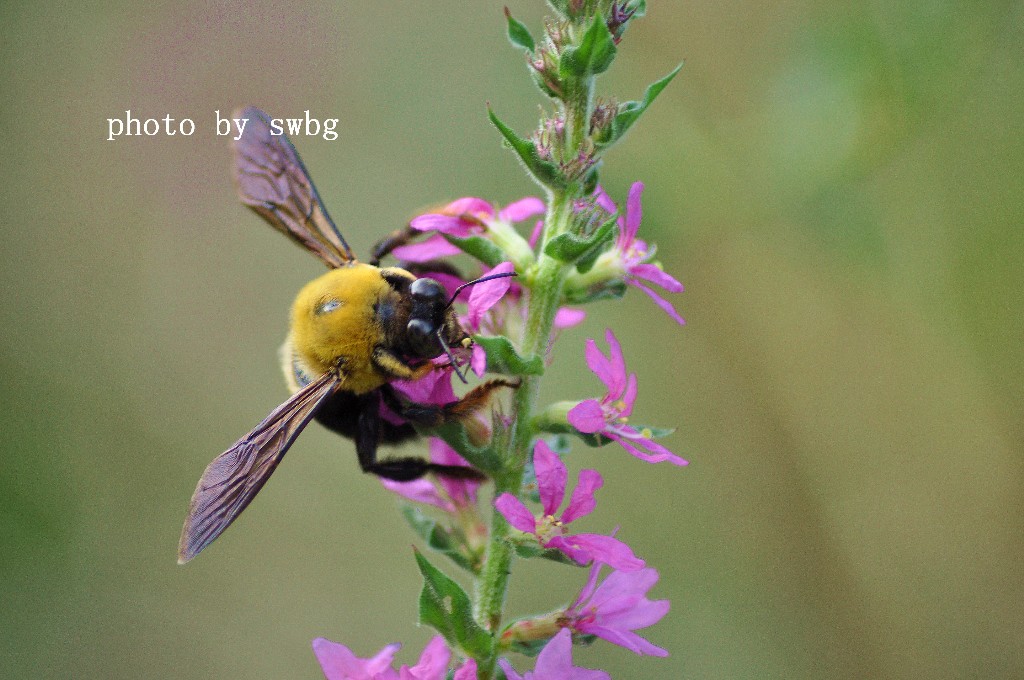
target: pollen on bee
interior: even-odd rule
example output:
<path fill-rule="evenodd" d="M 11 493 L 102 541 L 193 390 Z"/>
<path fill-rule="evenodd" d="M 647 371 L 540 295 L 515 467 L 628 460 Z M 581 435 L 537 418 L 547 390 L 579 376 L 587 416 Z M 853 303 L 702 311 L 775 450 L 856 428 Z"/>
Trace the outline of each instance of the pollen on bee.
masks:
<path fill-rule="evenodd" d="M 472 338 L 468 337 L 467 337 L 462 340 L 461 344 L 463 348 L 467 349 L 471 348 L 474 343 L 473 342 Z"/>

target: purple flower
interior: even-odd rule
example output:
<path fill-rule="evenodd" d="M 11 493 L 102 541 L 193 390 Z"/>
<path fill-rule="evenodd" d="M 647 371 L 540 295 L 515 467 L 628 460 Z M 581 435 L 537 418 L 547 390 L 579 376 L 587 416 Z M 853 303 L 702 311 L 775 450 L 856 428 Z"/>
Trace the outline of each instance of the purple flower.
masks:
<path fill-rule="evenodd" d="M 314 652 L 327 680 L 443 680 L 446 676 L 451 654 L 441 636 L 435 636 L 424 649 L 417 664 L 411 667 L 404 665 L 396 672 L 392 667 L 394 654 L 400 647 L 399 643 L 388 645 L 374 656 L 367 659 L 358 658 L 346 646 L 321 638 L 315 639 L 312 644 Z"/>
<path fill-rule="evenodd" d="M 637 429 L 627 424 L 637 395 L 637 374 L 627 374 L 621 347 L 611 330 L 606 330 L 611 355 L 607 358 L 597 347 L 594 339 L 587 339 L 586 358 L 589 367 L 608 388 L 608 393 L 600 400 L 592 399 L 584 400 L 571 409 L 567 415 L 568 422 L 582 433 L 603 435 L 617 442 L 635 457 L 650 463 L 668 461 L 676 465 L 688 465 L 687 461 L 679 457 L 652 439 L 650 431 Z"/>
<path fill-rule="evenodd" d="M 488 313 L 495 305 L 501 301 L 509 290 L 512 282 L 511 276 L 482 282 L 473 286 L 469 297 L 467 313 L 461 319 L 463 327 L 472 334 L 478 334 L 493 321 Z M 470 366 L 476 375 L 482 376 L 486 368 L 486 354 L 482 346 L 473 345 Z M 483 274 L 481 278 L 493 274 L 514 272 L 514 265 L 510 262 L 503 262 Z"/>
<path fill-rule="evenodd" d="M 603 479 L 596 470 L 582 469 L 568 505 L 560 516 L 555 515 L 563 500 L 567 481 L 567 467 L 544 441 L 538 441 L 534 449 L 534 466 L 544 514 L 538 518 L 520 500 L 510 493 L 503 493 L 495 500 L 495 507 L 514 528 L 535 536 L 542 547 L 559 550 L 581 565 L 593 561 L 606 563 L 614 568 L 626 571 L 644 568 L 644 561 L 637 558 L 629 547 L 611 536 L 592 534 L 565 534 L 566 525 L 592 512 L 596 504 L 593 493 L 603 485 Z"/>
<path fill-rule="evenodd" d="M 412 381 L 396 381 L 391 383 L 404 397 L 413 402 L 422 404 L 441 405 L 457 400 L 451 381 L 453 371 L 449 365 L 447 357 L 442 356 L 438 358 L 439 365 L 422 378 Z M 399 418 L 397 422 L 406 422 Z"/>
<path fill-rule="evenodd" d="M 670 604 L 668 600 L 651 601 L 645 597 L 660 577 L 655 569 L 647 568 L 632 572 L 614 571 L 601 584 L 596 585 L 602 565 L 596 564 L 592 567 L 588 581 L 574 603 L 565 612 L 566 625 L 576 633 L 596 636 L 634 652 L 639 655 L 668 656 L 667 651 L 650 643 L 632 631 L 655 624 L 662 619 L 669 610 Z"/>
<path fill-rule="evenodd" d="M 456 669 L 453 680 L 477 680 L 477 665 L 475 660 L 469 657 L 460 668 Z"/>
<path fill-rule="evenodd" d="M 475 505 L 480 481 L 469 479 L 455 479 L 444 476 L 437 476 L 436 482 L 426 478 L 405 482 L 398 482 L 381 478 L 381 482 L 384 487 L 410 500 L 438 507 L 448 513 L 454 513 L 461 509 Z M 430 438 L 429 443 L 430 459 L 433 463 L 452 466 L 470 466 L 458 453 L 442 440 L 438 438 Z"/>
<path fill-rule="evenodd" d="M 499 660 L 500 665 L 509 680 L 610 680 L 610 675 L 604 671 L 581 668 L 573 666 L 572 659 L 572 645 L 571 634 L 567 629 L 563 629 L 549 641 L 538 656 L 534 671 L 519 675 L 507 660 L 503 659 Z"/>
<path fill-rule="evenodd" d="M 469 295 L 467 313 L 459 318 L 461 323 L 470 334 L 503 335 L 508 331 L 507 325 L 521 326 L 525 321 L 527 309 L 522 287 L 517 284 L 513 278 L 507 277 L 484 282 L 473 286 Z M 554 321 L 555 330 L 559 330 L 577 325 L 585 319 L 587 313 L 582 310 L 566 307 L 558 308 Z M 478 376 L 482 376 L 486 368 L 486 354 L 481 346 L 476 345 L 472 349 L 470 366 Z M 515 270 L 512 262 L 504 262 L 481 274 L 481 278 L 495 273 L 507 273 Z"/>
<path fill-rule="evenodd" d="M 511 235 L 511 223 L 521 221 L 545 212 L 545 205 L 540 199 L 533 197 L 523 198 L 498 211 L 490 203 L 479 198 L 468 197 L 458 199 L 443 207 L 439 212 L 420 215 L 409 223 L 414 230 L 435 233 L 420 243 L 395 248 L 394 254 L 398 259 L 413 262 L 422 262 L 462 253 L 458 247 L 448 242 L 444 235 L 460 238 L 500 231 L 505 235 Z"/>
<path fill-rule="evenodd" d="M 679 324 L 685 324 L 684 319 L 679 315 L 671 304 L 643 282 L 652 283 L 671 293 L 683 292 L 683 285 L 656 265 L 648 262 L 654 254 L 645 242 L 636 238 L 642 217 L 641 196 L 644 186 L 641 182 L 635 182 L 631 187 L 628 195 L 625 215 L 617 220 L 619 231 L 613 249 L 602 255 L 602 259 L 611 258 L 615 261 L 615 268 L 622 270 L 625 283 L 638 288 L 652 298 L 657 305 Z M 617 212 L 617 207 L 600 187 L 595 192 L 596 201 L 603 208 L 611 213 Z"/>

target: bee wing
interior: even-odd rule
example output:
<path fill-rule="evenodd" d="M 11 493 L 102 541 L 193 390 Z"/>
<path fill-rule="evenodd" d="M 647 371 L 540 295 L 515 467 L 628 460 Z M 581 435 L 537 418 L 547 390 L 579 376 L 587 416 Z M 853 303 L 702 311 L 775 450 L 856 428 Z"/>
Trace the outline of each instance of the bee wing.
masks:
<path fill-rule="evenodd" d="M 334 372 L 328 372 L 304 387 L 275 410 L 257 426 L 209 464 L 199 481 L 191 501 L 179 544 L 179 563 L 183 564 L 194 557 L 221 534 L 247 506 L 266 482 L 297 436 L 313 416 L 321 402 L 334 391 L 343 379 Z"/>
<path fill-rule="evenodd" d="M 234 142 L 235 170 L 239 196 L 242 202 L 264 218 L 276 229 L 310 251 L 330 267 L 336 268 L 355 260 L 354 255 L 328 214 L 306 169 L 288 137 L 282 133 L 277 135 L 272 134 L 271 121 L 267 114 L 255 107 L 248 107 L 233 116 L 248 119 L 240 139 Z"/>

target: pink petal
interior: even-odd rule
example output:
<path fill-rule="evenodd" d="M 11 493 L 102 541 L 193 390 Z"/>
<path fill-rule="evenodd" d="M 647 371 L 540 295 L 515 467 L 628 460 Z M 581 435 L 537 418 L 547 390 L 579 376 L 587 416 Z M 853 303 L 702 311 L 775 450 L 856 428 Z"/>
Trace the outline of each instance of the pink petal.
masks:
<path fill-rule="evenodd" d="M 492 205 L 483 199 L 472 197 L 464 197 L 451 202 L 442 209 L 442 212 L 452 215 L 468 214 L 478 218 L 490 217 L 495 213 Z"/>
<path fill-rule="evenodd" d="M 422 378 L 415 381 L 396 381 L 392 383 L 398 391 L 411 401 L 423 404 L 443 405 L 457 400 L 451 385 L 452 372 L 450 368 L 443 369 L 439 368 L 432 371 Z"/>
<path fill-rule="evenodd" d="M 508 222 L 519 222 L 539 214 L 543 214 L 547 209 L 543 201 L 535 197 L 526 197 L 510 204 L 500 211 L 498 214 L 499 219 Z"/>
<path fill-rule="evenodd" d="M 637 378 L 636 374 L 630 374 L 627 380 L 627 384 L 621 400 L 625 406 L 620 412 L 621 417 L 627 417 L 631 415 L 636 398 L 638 389 L 637 382 Z"/>
<path fill-rule="evenodd" d="M 535 669 L 530 676 L 530 680 L 610 680 L 610 676 L 604 671 L 587 669 L 573 666 L 571 632 L 564 628 L 547 643 L 537 658 Z"/>
<path fill-rule="evenodd" d="M 472 228 L 476 225 L 457 216 L 442 214 L 426 214 L 413 218 L 410 222 L 410 227 L 418 231 L 432 231 L 449 235 L 460 238 L 465 238 L 473 234 Z"/>
<path fill-rule="evenodd" d="M 630 275 L 653 283 L 672 293 L 678 293 L 684 290 L 683 284 L 654 264 L 638 264 L 630 266 L 627 271 Z"/>
<path fill-rule="evenodd" d="M 685 321 L 676 311 L 672 305 L 663 299 L 651 289 L 645 286 L 634 279 L 626 281 L 629 284 L 640 289 L 652 298 L 656 304 L 664 310 L 667 314 L 681 325 L 685 325 Z"/>
<path fill-rule="evenodd" d="M 606 339 L 609 345 L 610 353 L 610 360 L 612 371 L 613 384 L 609 386 L 609 396 L 617 399 L 621 397 L 626 387 L 626 368 L 624 359 L 620 344 L 617 340 L 611 329 L 606 329 Z"/>
<path fill-rule="evenodd" d="M 646 655 L 662 657 L 669 656 L 667 651 L 652 644 L 633 632 L 597 625 L 592 624 L 580 626 L 579 630 L 588 634 L 592 634 L 612 643 L 623 647 L 639 655 Z"/>
<path fill-rule="evenodd" d="M 572 543 L 575 548 L 587 552 L 593 560 L 602 562 L 617 570 L 626 571 L 633 571 L 641 569 L 645 566 L 644 561 L 636 556 L 626 544 L 610 536 L 595 534 L 577 534 L 570 537 L 563 537 Z"/>
<path fill-rule="evenodd" d="M 385 488 L 409 500 L 437 507 L 447 512 L 454 512 L 454 506 L 446 499 L 441 497 L 433 483 L 427 479 L 421 479 L 405 482 L 400 482 L 382 478 L 381 483 Z"/>
<path fill-rule="evenodd" d="M 568 411 L 567 416 L 568 423 L 582 433 L 589 434 L 600 432 L 604 430 L 606 425 L 604 412 L 599 402 L 593 399 L 589 399 L 581 402 Z"/>
<path fill-rule="evenodd" d="M 435 636 L 425 647 L 416 665 L 409 669 L 410 680 L 441 680 L 445 677 L 451 654 L 442 636 Z"/>
<path fill-rule="evenodd" d="M 386 646 L 376 655 L 368 659 L 362 659 L 357 657 L 344 645 L 322 638 L 317 638 L 312 643 L 313 650 L 327 680 L 360 680 L 364 678 L 368 680 L 390 668 L 394 655 L 400 647 L 399 643 Z"/>
<path fill-rule="evenodd" d="M 447 241 L 441 234 L 436 234 L 422 242 L 398 247 L 392 253 L 396 259 L 411 262 L 424 262 L 460 254 L 461 250 Z"/>
<path fill-rule="evenodd" d="M 642 440 L 648 448 L 655 449 L 656 446 L 658 450 L 657 454 L 648 453 L 626 443 L 626 439 L 609 432 L 603 433 L 618 443 L 629 452 L 633 456 L 650 463 L 657 463 L 667 461 L 679 466 L 684 466 L 688 465 L 688 461 L 677 456 L 666 449 L 649 440 Z M 648 446 L 652 444 L 655 446 Z"/>
<path fill-rule="evenodd" d="M 596 342 L 592 339 L 588 339 L 586 343 L 585 355 L 588 366 L 592 372 L 596 374 L 611 392 L 615 385 L 615 372 L 612 364 L 597 347 Z"/>
<path fill-rule="evenodd" d="M 586 317 L 586 311 L 566 307 L 558 309 L 553 323 L 555 328 L 560 330 L 576 326 L 584 321 Z"/>
<path fill-rule="evenodd" d="M 543 440 L 539 440 L 535 446 L 533 456 L 533 460 L 538 489 L 545 515 L 554 515 L 562 504 L 567 480 L 567 469 L 565 465 Z"/>
<path fill-rule="evenodd" d="M 528 242 L 531 248 L 535 248 L 538 241 L 542 233 L 543 229 L 543 221 L 537 221 L 533 230 L 532 231 Z"/>
<path fill-rule="evenodd" d="M 536 534 L 536 522 L 533 514 L 521 501 L 511 494 L 506 492 L 500 495 L 494 502 L 495 507 L 510 524 L 512 526 L 520 531 L 532 534 Z"/>
<path fill-rule="evenodd" d="M 474 285 L 468 301 L 467 317 L 470 324 L 477 328 L 483 315 L 501 299 L 509 289 L 512 277 L 504 277 L 490 280 Z M 514 265 L 510 262 L 502 262 L 484 274 L 481 278 L 494 274 L 514 272 Z"/>
<path fill-rule="evenodd" d="M 472 480 L 462 480 L 438 475 L 437 480 L 450 499 L 458 506 L 466 506 L 476 502 L 476 491 L 480 485 L 480 481 Z M 441 438 L 431 437 L 428 445 L 431 461 L 438 464 L 470 467 L 467 461 L 445 442 Z"/>
<path fill-rule="evenodd" d="M 545 646 L 537 658 L 534 674 L 535 680 L 543 678 L 569 678 L 572 670 L 572 647 L 571 632 L 563 627 Z"/>
<path fill-rule="evenodd" d="M 599 186 L 595 189 L 594 196 L 595 200 L 598 205 L 609 213 L 613 214 L 617 212 L 618 208 L 605 191 Z"/>
<path fill-rule="evenodd" d="M 518 673 L 505 658 L 501 658 L 498 662 L 499 665 L 505 673 L 507 680 L 524 680 L 523 676 Z M 476 675 L 472 675 L 470 679 L 474 680 L 476 679 Z M 457 677 L 456 680 L 460 680 Z"/>
<path fill-rule="evenodd" d="M 577 598 L 567 610 L 567 612 L 574 610 L 594 594 L 597 581 L 604 565 L 600 562 L 594 562 L 590 570 L 587 581 Z"/>
<path fill-rule="evenodd" d="M 609 428 L 608 436 L 619 441 L 618 436 L 632 445 L 644 448 L 647 453 L 665 456 L 664 461 L 673 458 L 682 461 L 683 466 L 688 463 L 677 456 L 664 446 L 650 438 L 646 437 L 634 427 L 627 425 L 621 425 L 613 429 Z"/>
<path fill-rule="evenodd" d="M 650 626 L 661 620 L 670 610 L 670 604 L 668 600 L 651 601 L 644 598 L 639 601 L 632 603 L 613 616 L 605 616 L 603 620 L 605 624 L 623 630 L 635 630 Z"/>
<path fill-rule="evenodd" d="M 658 582 L 659 576 L 658 571 L 650 567 L 638 571 L 630 572 L 615 571 L 611 573 L 594 592 L 589 604 L 600 609 L 607 609 L 615 599 L 642 597 Z"/>
<path fill-rule="evenodd" d="M 586 565 L 592 563 L 594 559 L 587 546 L 575 542 L 576 536 L 558 536 L 556 535 L 541 543 L 543 547 L 563 552 L 569 558 L 581 565 Z"/>
<path fill-rule="evenodd" d="M 576 487 L 573 492 L 568 506 L 560 518 L 565 525 L 577 519 L 590 514 L 596 506 L 594 495 L 596 491 L 603 486 L 603 479 L 598 471 L 590 469 L 580 470 Z"/>
<path fill-rule="evenodd" d="M 634 239 L 640 226 L 642 216 L 641 197 L 644 187 L 643 183 L 638 181 L 633 184 L 630 189 L 628 194 L 625 221 L 625 227 L 623 231 L 623 236 L 630 242 Z"/>
<path fill-rule="evenodd" d="M 596 609 L 602 618 L 607 621 L 618 621 L 630 623 L 630 628 L 643 628 L 659 622 L 668 610 L 668 600 L 657 600 L 665 604 L 658 604 L 655 610 L 645 611 L 640 619 L 633 619 L 633 610 L 655 604 L 646 598 L 647 592 L 658 582 L 657 570 L 648 567 L 635 571 L 612 571 L 608 577 L 594 592 L 586 607 Z M 644 623 L 646 617 L 652 618 L 648 623 Z"/>
<path fill-rule="evenodd" d="M 482 346 L 478 345 L 474 345 L 472 349 L 472 356 L 470 364 L 471 368 L 478 377 L 483 375 L 486 370 L 486 353 Z"/>
<path fill-rule="evenodd" d="M 453 680 L 477 680 L 477 664 L 473 658 L 468 658 L 465 662 L 454 674 Z M 507 670 L 505 675 L 508 675 Z"/>

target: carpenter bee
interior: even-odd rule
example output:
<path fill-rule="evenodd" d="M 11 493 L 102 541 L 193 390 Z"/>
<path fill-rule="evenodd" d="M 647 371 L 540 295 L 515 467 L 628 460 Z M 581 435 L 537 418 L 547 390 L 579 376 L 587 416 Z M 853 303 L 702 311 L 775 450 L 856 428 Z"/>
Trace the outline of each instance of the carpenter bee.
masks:
<path fill-rule="evenodd" d="M 474 468 L 436 464 L 414 457 L 377 459 L 378 444 L 396 444 L 417 437 L 415 426 L 434 427 L 451 422 L 467 422 L 487 404 L 494 389 L 516 385 L 505 380 L 493 380 L 476 387 L 459 400 L 443 405 L 416 404 L 403 397 L 390 383 L 396 380 L 418 380 L 437 368 L 431 361 L 445 355 L 461 379 L 454 352 L 473 344 L 451 308 L 454 301 L 439 282 L 397 267 L 378 267 L 380 258 L 405 239 L 393 234 L 375 249 L 372 264 L 358 262 L 327 212 L 301 160 L 287 136 L 272 134 L 270 118 L 252 106 L 234 115 L 250 120 L 241 138 L 234 143 L 235 169 L 240 200 L 273 226 L 322 260 L 332 270 L 309 283 L 300 291 L 292 307 L 290 331 L 282 351 L 283 367 L 292 396 L 206 467 L 192 497 L 179 545 L 179 564 L 189 561 L 220 535 L 249 504 L 268 479 L 297 436 L 312 419 L 354 441 L 361 470 L 392 480 L 409 481 L 430 473 L 459 478 L 483 478 Z M 398 423 L 381 417 L 382 407 L 399 416 Z"/>

